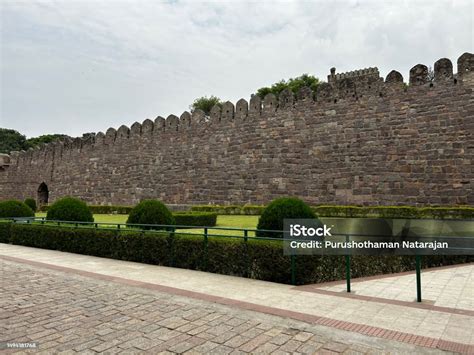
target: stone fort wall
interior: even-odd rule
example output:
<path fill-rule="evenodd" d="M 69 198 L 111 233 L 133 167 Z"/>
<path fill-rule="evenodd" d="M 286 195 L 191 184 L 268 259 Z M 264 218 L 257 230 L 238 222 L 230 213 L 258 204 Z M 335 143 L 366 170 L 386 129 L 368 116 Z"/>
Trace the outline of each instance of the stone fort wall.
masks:
<path fill-rule="evenodd" d="M 263 100 L 254 95 L 249 102 L 242 99 L 234 105 L 228 101 L 220 108 L 215 106 L 208 118 L 201 111 L 136 123 L 130 127 L 110 128 L 105 132 L 56 142 L 31 150 L 0 156 L 0 199 L 38 197 L 38 189 L 46 184 L 49 191 L 49 202 L 66 195 L 77 196 L 93 204 L 134 204 L 144 198 L 158 198 L 169 204 L 223 204 L 266 203 L 275 198 L 288 195 L 299 196 L 311 204 L 410 205 L 448 205 L 473 204 L 474 55 L 466 52 L 457 60 L 457 74 L 453 74 L 453 67 L 449 59 L 441 59 L 434 64 L 434 80 L 428 80 L 428 68 L 420 63 L 410 70 L 409 85 L 404 84 L 401 73 L 392 70 L 383 81 L 376 67 L 337 75 L 333 68 L 326 84 L 321 84 L 316 93 L 305 87 L 295 96 L 289 91 L 282 92 L 278 98 L 269 93 Z"/>

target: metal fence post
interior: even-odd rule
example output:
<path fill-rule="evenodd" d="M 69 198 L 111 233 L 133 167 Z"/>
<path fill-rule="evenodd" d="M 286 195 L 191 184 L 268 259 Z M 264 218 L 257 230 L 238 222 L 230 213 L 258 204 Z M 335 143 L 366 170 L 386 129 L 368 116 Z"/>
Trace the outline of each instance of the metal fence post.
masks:
<path fill-rule="evenodd" d="M 168 237 L 169 244 L 170 248 L 170 264 L 169 266 L 173 267 L 174 265 L 174 240 L 175 228 L 171 227 L 166 227 L 166 231 L 169 231 L 170 233 Z"/>
<path fill-rule="evenodd" d="M 346 282 L 346 289 L 349 294 L 351 291 L 351 279 L 350 260 L 350 255 L 345 255 L 345 264 Z M 349 237 L 347 234 L 346 238 L 346 242 L 349 242 Z"/>
<path fill-rule="evenodd" d="M 291 255 L 291 281 L 292 285 L 296 285 L 296 257 L 295 255 Z"/>
<path fill-rule="evenodd" d="M 245 255 L 246 261 L 245 277 L 249 277 L 250 271 L 249 251 L 248 244 L 248 231 L 246 228 L 244 231 Z"/>
<path fill-rule="evenodd" d="M 203 265 L 203 269 L 206 270 L 207 270 L 208 258 L 208 228 L 204 228 L 204 253 L 203 258 L 204 256 Z"/>
<path fill-rule="evenodd" d="M 345 256 L 346 272 L 346 288 L 348 293 L 352 292 L 351 291 L 351 281 L 350 262 L 350 256 L 348 255 Z"/>
<path fill-rule="evenodd" d="M 421 283 L 421 258 L 420 254 L 415 256 L 416 260 L 416 276 L 417 296 L 417 302 L 422 302 Z"/>

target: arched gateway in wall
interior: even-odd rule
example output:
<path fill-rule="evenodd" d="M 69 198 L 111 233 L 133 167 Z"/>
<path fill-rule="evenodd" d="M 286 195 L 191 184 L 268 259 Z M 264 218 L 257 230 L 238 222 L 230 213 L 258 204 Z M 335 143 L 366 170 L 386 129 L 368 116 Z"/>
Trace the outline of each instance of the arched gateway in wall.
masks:
<path fill-rule="evenodd" d="M 48 204 L 49 198 L 49 191 L 48 187 L 45 182 L 42 182 L 39 186 L 37 192 L 37 201 L 39 206 L 41 206 L 47 204 Z"/>

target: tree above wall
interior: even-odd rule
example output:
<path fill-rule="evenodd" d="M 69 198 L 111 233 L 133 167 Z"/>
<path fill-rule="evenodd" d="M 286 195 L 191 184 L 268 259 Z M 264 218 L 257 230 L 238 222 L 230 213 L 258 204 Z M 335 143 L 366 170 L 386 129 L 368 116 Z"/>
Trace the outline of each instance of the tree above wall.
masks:
<path fill-rule="evenodd" d="M 319 79 L 312 75 L 307 74 L 303 74 L 295 78 L 291 78 L 287 80 L 283 79 L 271 85 L 271 86 L 259 88 L 256 92 L 256 94 L 263 99 L 267 94 L 272 93 L 277 96 L 284 90 L 288 88 L 295 94 L 303 87 L 308 87 L 315 91 L 320 83 Z M 196 99 L 194 101 L 189 107 L 192 112 L 198 109 L 202 110 L 208 116 L 213 106 L 218 105 L 222 105 L 223 101 L 218 97 L 212 95 L 210 96 L 203 96 Z"/>
<path fill-rule="evenodd" d="M 61 134 L 45 134 L 47 135 L 42 135 L 40 136 L 27 139 L 27 142 L 30 147 L 34 147 L 41 144 L 46 144 L 58 139 L 61 138 L 67 137 L 67 135 Z"/>
<path fill-rule="evenodd" d="M 0 128 L 0 153 L 8 154 L 12 151 L 17 151 L 26 150 L 34 147 L 38 145 L 43 144 L 49 143 L 59 138 L 66 137 L 66 135 L 60 134 L 49 134 L 27 139 L 26 136 L 17 131 L 12 129 Z"/>
<path fill-rule="evenodd" d="M 222 103 L 221 99 L 215 96 L 211 95 L 210 97 L 205 96 L 198 98 L 194 100 L 193 104 L 190 105 L 190 109 L 192 113 L 193 112 L 197 109 L 199 109 L 203 111 L 206 115 L 209 115 L 211 110 L 213 106 L 218 105 L 222 105 Z"/>
<path fill-rule="evenodd" d="M 256 94 L 263 99 L 267 94 L 272 93 L 277 96 L 284 90 L 288 88 L 294 93 L 296 94 L 301 88 L 306 86 L 310 88 L 315 91 L 320 83 L 319 79 L 312 75 L 307 74 L 303 74 L 300 76 L 295 78 L 291 78 L 287 80 L 281 80 L 275 83 L 268 87 L 263 87 L 257 90 Z"/>
<path fill-rule="evenodd" d="M 17 151 L 24 150 L 28 149 L 28 145 L 26 141 L 26 136 L 21 134 L 17 131 L 10 129 L 0 128 L 0 153 L 4 153 L 8 154 L 11 151 Z"/>

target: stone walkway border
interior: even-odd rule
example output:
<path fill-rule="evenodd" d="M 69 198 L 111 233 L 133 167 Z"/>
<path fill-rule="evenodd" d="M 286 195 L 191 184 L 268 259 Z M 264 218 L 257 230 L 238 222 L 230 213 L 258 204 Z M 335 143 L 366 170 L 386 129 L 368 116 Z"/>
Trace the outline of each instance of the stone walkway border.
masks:
<path fill-rule="evenodd" d="M 359 295 L 353 292 L 340 292 L 321 289 L 324 287 L 346 284 L 346 280 L 339 280 L 325 283 L 297 286 L 293 288 L 296 290 L 321 294 L 339 297 L 356 299 L 373 302 L 397 305 L 414 308 L 431 310 L 441 312 L 455 314 L 465 315 L 474 317 L 474 311 L 447 307 L 437 306 L 431 304 L 396 300 L 371 296 Z M 351 283 L 358 283 L 362 282 L 408 275 L 415 275 L 415 271 L 408 271 L 399 273 L 378 275 L 358 278 L 351 280 Z M 465 263 L 445 266 L 435 267 L 423 270 L 426 272 L 454 268 L 461 266 L 473 265 L 474 263 Z"/>
<path fill-rule="evenodd" d="M 354 278 L 353 280 L 351 277 L 351 284 L 374 280 L 389 278 L 402 276 L 407 275 L 415 275 L 415 269 L 410 271 L 400 272 L 398 273 L 384 274 L 369 276 Z M 465 266 L 474 265 L 474 261 L 469 263 L 456 264 L 450 265 L 440 266 L 422 269 L 422 272 L 428 272 L 447 269 L 456 268 L 461 266 Z M 307 285 L 304 286 L 323 287 L 332 286 L 346 284 L 346 280 L 339 280 L 335 281 L 331 281 L 322 283 Z"/>
<path fill-rule="evenodd" d="M 297 312 L 259 305 L 248 302 L 240 301 L 177 288 L 106 275 L 65 267 L 13 257 L 1 255 L 0 259 L 17 262 L 83 276 L 158 291 L 201 300 L 244 309 L 277 316 L 290 318 L 308 323 L 331 327 L 342 330 L 359 333 L 365 335 L 402 342 L 419 346 L 464 354 L 474 354 L 474 345 L 465 344 L 422 336 L 390 330 L 382 328 L 349 322 Z"/>

